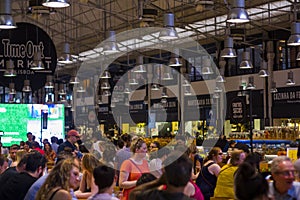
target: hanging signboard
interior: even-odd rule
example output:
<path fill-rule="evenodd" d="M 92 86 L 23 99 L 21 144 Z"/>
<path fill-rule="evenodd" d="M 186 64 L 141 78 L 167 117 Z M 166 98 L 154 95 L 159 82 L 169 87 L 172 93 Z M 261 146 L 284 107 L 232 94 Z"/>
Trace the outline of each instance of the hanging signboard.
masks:
<path fill-rule="evenodd" d="M 32 90 L 36 90 L 44 86 L 46 79 L 46 75 L 54 74 L 57 62 L 56 50 L 53 42 L 47 33 L 37 26 L 29 23 L 25 23 L 17 23 L 17 28 L 8 30 L 2 29 L 0 32 L 0 72 L 3 74 L 6 68 L 6 61 L 11 60 L 13 61 L 15 68 L 14 68 L 17 74 L 16 78 L 7 78 L 5 77 L 1 79 L 2 82 L 7 88 L 10 82 L 14 82 L 17 92 L 22 90 L 24 80 L 26 79 L 30 80 Z M 39 50 L 41 50 L 41 58 L 45 68 L 44 70 L 39 70 L 35 71 L 30 69 L 33 63 L 34 54 Z M 17 81 L 13 80 L 16 79 Z"/>

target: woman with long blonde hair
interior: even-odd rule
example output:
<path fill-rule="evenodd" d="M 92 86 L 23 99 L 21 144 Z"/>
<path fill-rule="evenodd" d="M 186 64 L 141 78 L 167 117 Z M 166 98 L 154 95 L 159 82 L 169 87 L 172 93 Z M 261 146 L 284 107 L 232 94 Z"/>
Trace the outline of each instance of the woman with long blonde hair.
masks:
<path fill-rule="evenodd" d="M 78 163 L 79 165 L 78 160 L 69 158 L 64 160 L 63 160 L 56 164 L 49 174 L 46 180 L 42 186 L 39 190 L 36 196 L 36 200 L 60 200 L 62 199 L 67 200 L 71 200 L 72 196 L 70 192 L 76 188 L 77 188 L 80 182 L 80 173 Z"/>
<path fill-rule="evenodd" d="M 93 171 L 99 164 L 100 166 L 100 161 L 92 154 L 90 153 L 84 154 L 81 161 L 82 173 L 83 173 L 82 178 L 80 184 L 79 190 L 75 191 L 75 194 L 77 198 L 87 198 L 94 194 L 95 194 L 98 192 L 98 188 L 94 181 L 93 175 Z"/>

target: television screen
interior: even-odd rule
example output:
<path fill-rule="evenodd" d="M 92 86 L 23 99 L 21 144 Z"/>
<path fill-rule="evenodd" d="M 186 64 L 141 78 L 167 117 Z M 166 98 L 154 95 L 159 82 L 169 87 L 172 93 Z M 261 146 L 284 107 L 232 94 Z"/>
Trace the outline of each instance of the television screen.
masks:
<path fill-rule="evenodd" d="M 3 146 L 10 146 L 13 144 L 19 144 L 20 141 L 27 141 L 27 132 L 32 132 L 35 137 L 39 143 L 42 135 L 42 140 L 47 138 L 50 143 L 50 138 L 55 135 L 59 139 L 64 138 L 64 127 L 65 121 L 64 108 L 64 104 L 46 104 L 48 105 L 40 104 L 0 104 L 0 129 L 3 133 L 3 136 L 0 135 Z M 42 109 L 45 109 L 48 113 L 47 118 L 47 125 L 45 128 L 45 124 L 46 123 L 42 124 Z"/>

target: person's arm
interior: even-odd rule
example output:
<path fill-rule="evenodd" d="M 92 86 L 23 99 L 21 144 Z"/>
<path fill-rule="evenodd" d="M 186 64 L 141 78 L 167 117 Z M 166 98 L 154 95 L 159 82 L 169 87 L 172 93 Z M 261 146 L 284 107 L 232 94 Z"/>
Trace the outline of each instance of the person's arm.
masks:
<path fill-rule="evenodd" d="M 129 176 L 129 172 L 123 171 L 121 171 L 119 177 L 119 185 L 121 188 L 128 189 L 136 186 L 136 184 L 137 180 L 132 181 L 128 181 Z"/>
<path fill-rule="evenodd" d="M 212 165 L 208 167 L 208 171 L 213 174 L 214 174 L 217 178 L 221 169 L 219 165 L 217 164 L 212 164 Z"/>

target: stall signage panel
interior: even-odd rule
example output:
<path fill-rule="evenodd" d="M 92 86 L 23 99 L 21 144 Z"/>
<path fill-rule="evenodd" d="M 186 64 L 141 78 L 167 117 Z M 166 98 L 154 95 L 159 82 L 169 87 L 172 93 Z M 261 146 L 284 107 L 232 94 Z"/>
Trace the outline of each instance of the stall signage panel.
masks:
<path fill-rule="evenodd" d="M 246 102 L 245 97 L 237 97 L 232 100 L 230 104 L 231 107 L 230 112 L 231 117 L 229 118 L 235 123 L 239 123 L 243 121 L 245 119 L 246 115 Z"/>
<path fill-rule="evenodd" d="M 9 30 L 2 29 L 0 32 L 0 70 L 3 74 L 6 68 L 6 61 L 11 59 L 13 62 L 17 73 L 17 77 L 18 81 L 14 83 L 17 91 L 21 91 L 25 78 L 30 80 L 32 89 L 36 90 L 43 87 L 46 80 L 46 75 L 53 74 L 56 68 L 57 60 L 56 50 L 53 42 L 47 33 L 37 26 L 29 23 L 25 23 L 17 23 L 17 28 Z M 45 67 L 45 70 L 34 71 L 30 69 L 33 63 L 33 59 L 34 55 L 38 50 L 41 50 L 42 61 Z M 7 87 L 12 80 L 9 78 L 3 78 L 2 81 Z"/>

